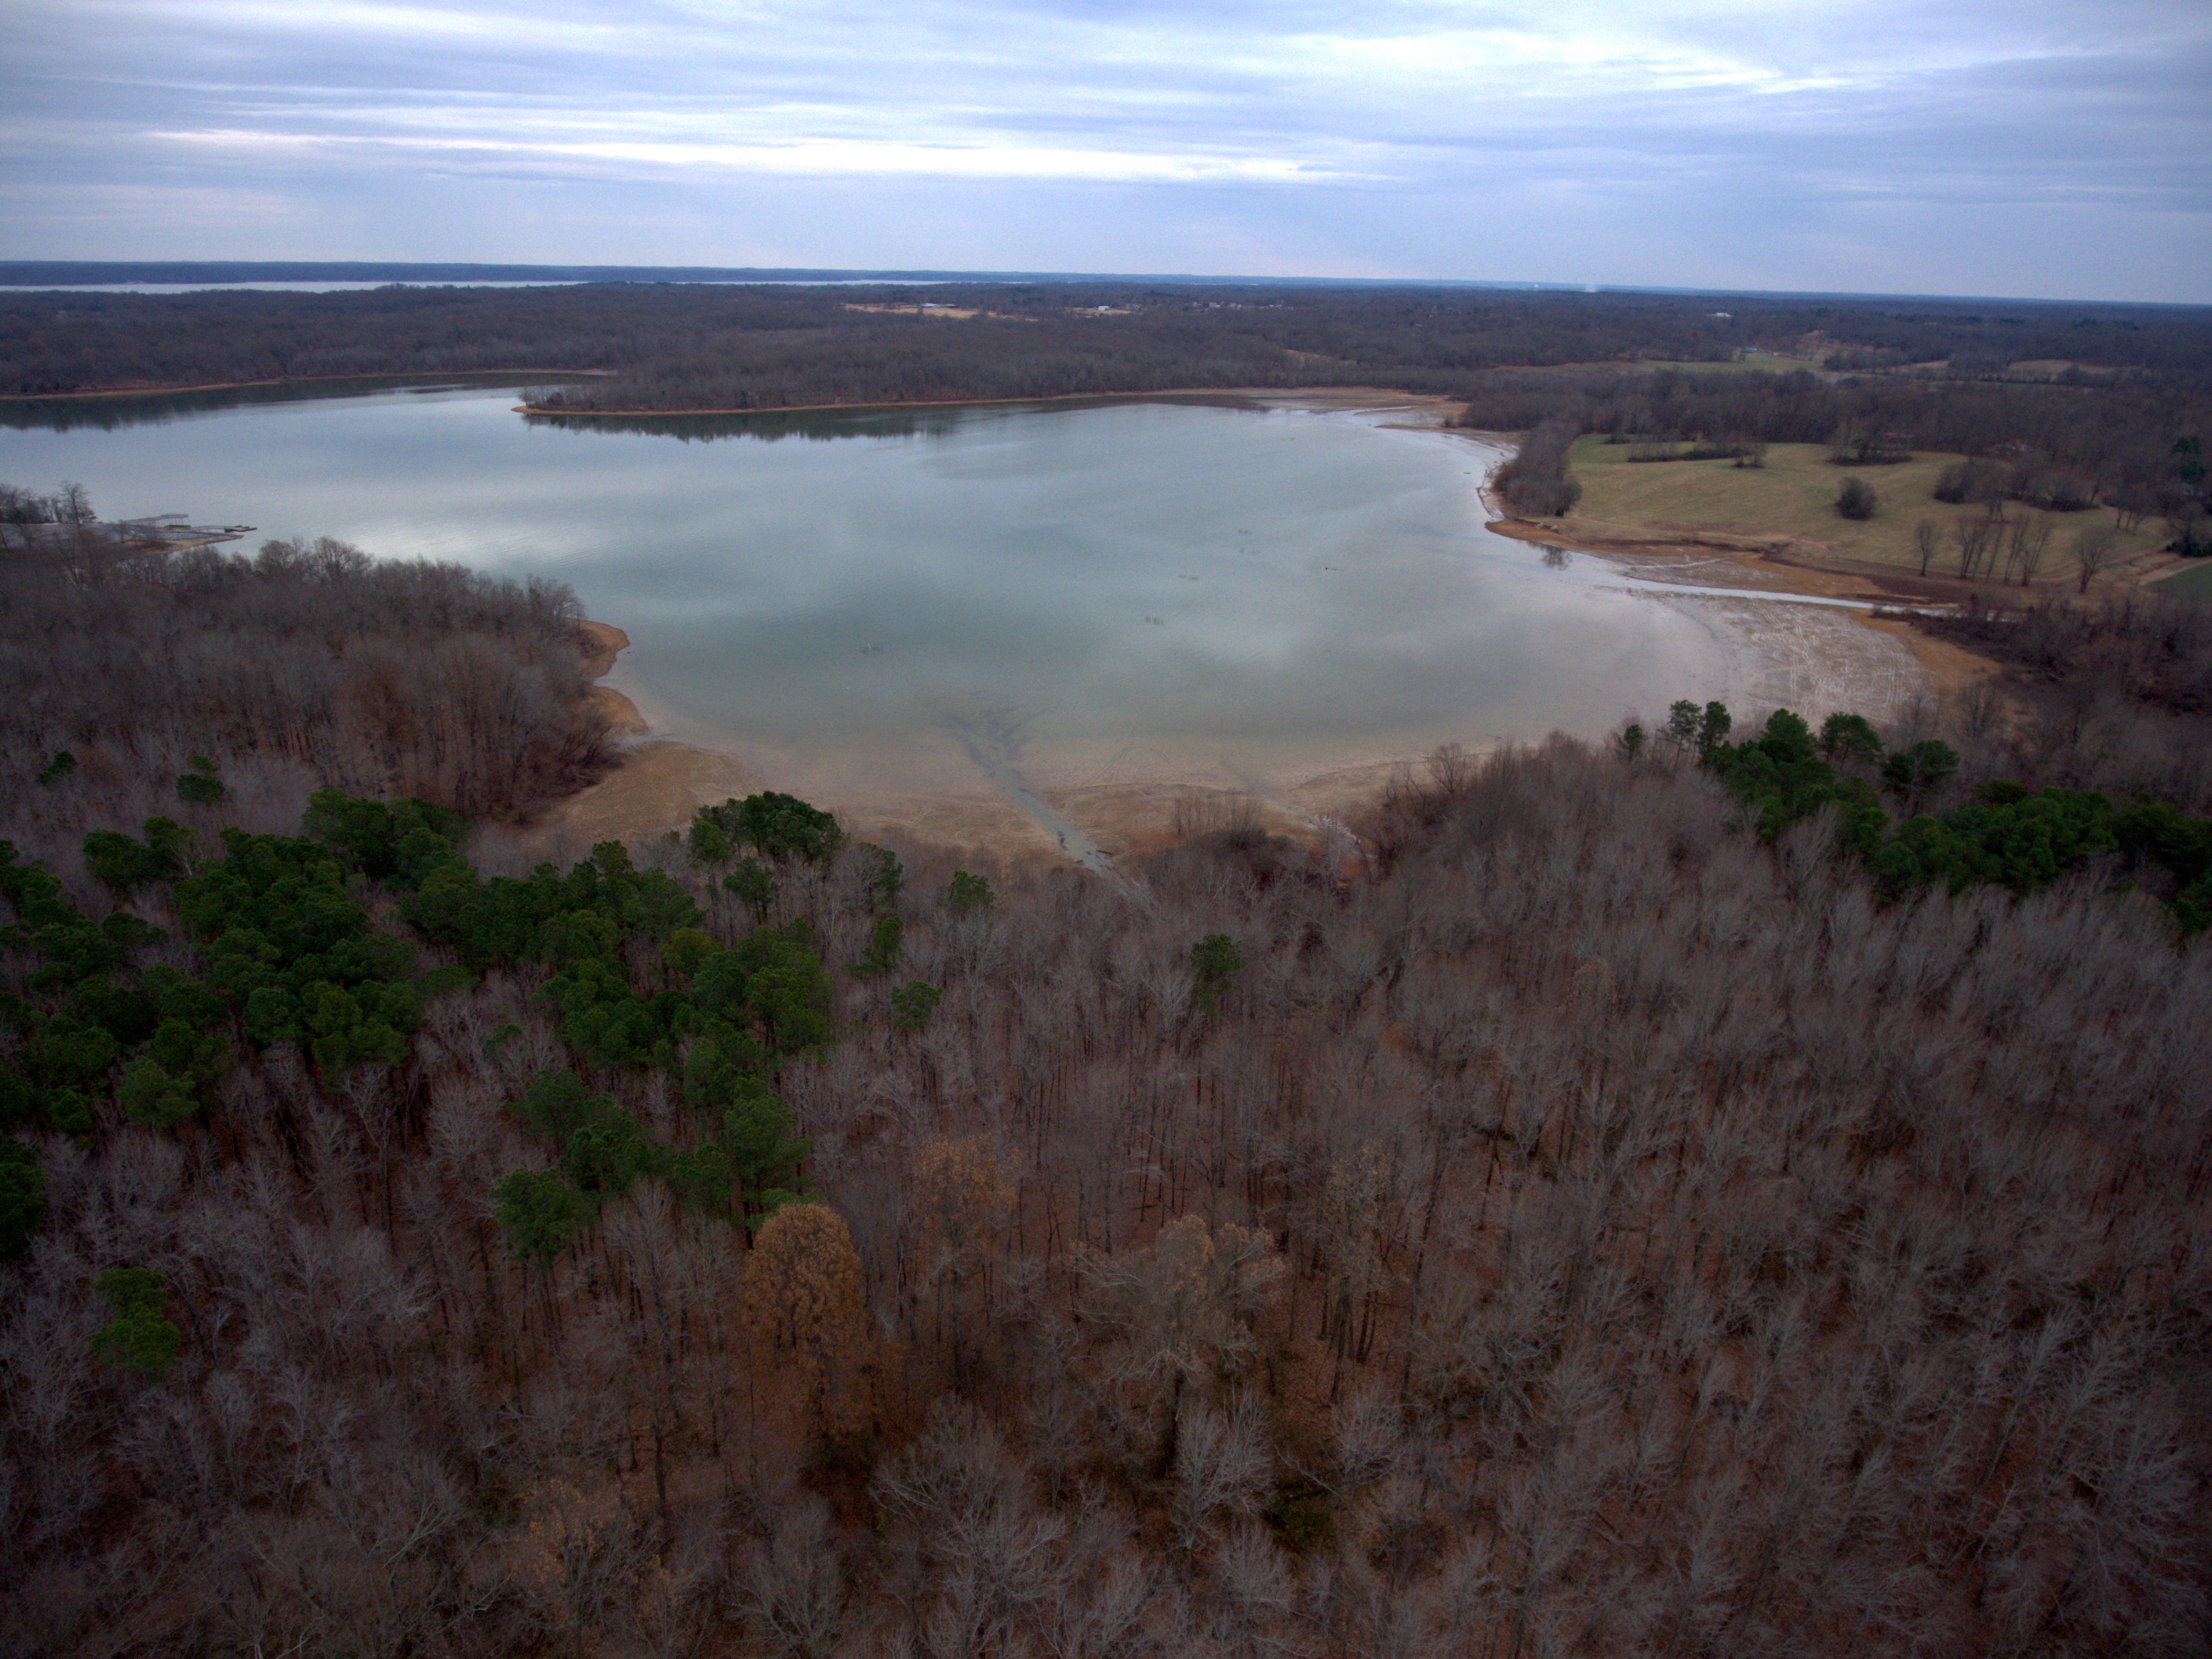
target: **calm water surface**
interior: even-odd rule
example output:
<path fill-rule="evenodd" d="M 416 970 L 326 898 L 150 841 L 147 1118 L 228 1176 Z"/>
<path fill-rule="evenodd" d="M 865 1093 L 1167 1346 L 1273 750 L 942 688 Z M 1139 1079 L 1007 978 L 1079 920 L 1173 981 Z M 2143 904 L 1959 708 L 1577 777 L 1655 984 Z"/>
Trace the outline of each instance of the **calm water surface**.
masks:
<path fill-rule="evenodd" d="M 1019 763 L 1040 781 L 1243 769 L 1285 779 L 1353 761 L 1564 729 L 1589 733 L 1682 694 L 1711 641 L 1672 607 L 1589 580 L 1595 565 L 1547 570 L 1532 549 L 1488 533 L 1475 488 L 1496 453 L 1449 434 L 1390 429 L 1375 416 L 1144 403 L 568 428 L 515 415 L 513 389 L 453 386 L 212 406 L 204 400 L 162 420 L 47 429 L 0 410 L 0 478 L 43 490 L 81 480 L 106 518 L 180 512 L 195 523 L 252 522 L 255 536 L 336 534 L 383 556 L 425 556 L 569 582 L 590 614 L 623 627 L 634 641 L 616 680 L 663 730 L 751 753 L 764 763 L 836 752 L 879 791 L 942 787 L 976 760 Z"/>

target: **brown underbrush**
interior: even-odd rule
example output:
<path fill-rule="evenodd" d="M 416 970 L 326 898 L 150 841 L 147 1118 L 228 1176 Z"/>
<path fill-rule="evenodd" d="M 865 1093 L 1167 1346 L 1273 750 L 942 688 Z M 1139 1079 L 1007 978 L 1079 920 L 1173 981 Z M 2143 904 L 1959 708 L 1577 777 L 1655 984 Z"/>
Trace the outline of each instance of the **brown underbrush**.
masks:
<path fill-rule="evenodd" d="M 1759 846 L 1707 775 L 1553 741 L 1401 788 L 1368 828 L 1389 849 L 1362 878 L 1235 823 L 1158 857 L 1127 889 L 1064 872 L 1000 872 L 995 903 L 948 905 L 949 857 L 907 847 L 898 972 L 942 993 L 927 1024 L 895 1018 L 890 979 L 838 977 L 836 1046 L 776 1078 L 813 1145 L 805 1222 L 752 1230 L 698 1217 L 647 1180 L 543 1267 L 517 1260 L 491 1215 L 501 1174 L 546 1162 L 509 1103 L 565 1050 L 524 969 L 437 1000 L 403 1061 L 324 1079 L 280 1046 L 237 1069 L 204 1121 L 41 1142 L 52 1219 L 0 1281 L 0 1650 L 10 1653 L 1236 1655 L 2176 1654 L 2202 1651 L 2212 1571 L 2212 1257 L 2208 1257 L 2212 958 L 2148 900 L 2078 885 L 1885 902 L 1811 824 Z M 95 1274 L 129 1261 L 164 1273 L 182 1346 L 159 1381 L 101 1364 Z M 832 963 L 860 960 L 876 922 L 853 866 L 781 873 L 771 919 L 808 921 Z M 659 1137 L 685 1133 L 665 1076 L 591 1075 Z M 750 912 L 709 889 L 710 931 L 736 939 Z M 695 879 L 672 842 L 641 854 Z"/>

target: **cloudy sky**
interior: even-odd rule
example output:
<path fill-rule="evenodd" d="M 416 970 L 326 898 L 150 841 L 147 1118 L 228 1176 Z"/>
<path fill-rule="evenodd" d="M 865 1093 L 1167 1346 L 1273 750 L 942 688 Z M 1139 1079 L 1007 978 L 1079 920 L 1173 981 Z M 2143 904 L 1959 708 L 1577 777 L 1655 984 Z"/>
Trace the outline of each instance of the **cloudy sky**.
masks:
<path fill-rule="evenodd" d="M 2212 9 L 2179 0 L 1701 2 L 1219 0 L 1203 7 L 1132 0 L 0 0 L 7 67 L 0 115 L 0 258 L 358 258 L 981 269 L 1467 279 L 2212 301 Z"/>

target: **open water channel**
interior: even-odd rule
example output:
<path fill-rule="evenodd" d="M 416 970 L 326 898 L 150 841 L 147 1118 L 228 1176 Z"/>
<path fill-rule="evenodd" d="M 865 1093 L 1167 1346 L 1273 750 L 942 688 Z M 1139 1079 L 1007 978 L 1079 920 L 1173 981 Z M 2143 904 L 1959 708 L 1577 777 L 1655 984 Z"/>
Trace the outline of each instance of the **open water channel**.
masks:
<path fill-rule="evenodd" d="M 1627 586 L 1597 560 L 1548 568 L 1537 550 L 1490 533 L 1477 488 L 1499 452 L 1454 433 L 1401 428 L 1384 412 L 1134 402 L 562 425 L 518 415 L 512 386 L 355 390 L 349 395 L 10 406 L 0 413 L 0 478 L 43 491 L 74 478 L 111 520 L 177 512 L 195 523 L 252 523 L 247 550 L 268 536 L 333 534 L 384 557 L 427 557 L 571 584 L 589 615 L 626 629 L 633 642 L 614 678 L 659 732 L 735 754 L 772 784 L 848 798 L 1151 779 L 1264 780 L 1286 787 L 1334 768 L 1562 730 L 1595 736 L 1632 711 L 1649 716 L 1678 696 L 1719 695 L 1727 676 L 1712 631 L 1680 605 Z"/>

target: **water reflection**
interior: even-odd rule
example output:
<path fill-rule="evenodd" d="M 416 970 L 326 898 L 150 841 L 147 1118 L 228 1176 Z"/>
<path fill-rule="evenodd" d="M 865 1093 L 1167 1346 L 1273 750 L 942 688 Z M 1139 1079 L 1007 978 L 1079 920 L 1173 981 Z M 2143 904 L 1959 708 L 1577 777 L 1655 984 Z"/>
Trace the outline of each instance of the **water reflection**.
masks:
<path fill-rule="evenodd" d="M 117 431 L 141 426 L 156 425 L 248 408 L 358 398 L 368 395 L 400 393 L 426 395 L 449 391 L 526 390 L 550 384 L 544 375 L 525 378 L 504 374 L 480 374 L 347 377 L 313 382 L 282 381 L 137 394 L 0 398 L 0 428 L 24 431 Z"/>
<path fill-rule="evenodd" d="M 992 413 L 1014 414 L 1035 410 L 1036 405 L 1015 405 L 1000 411 L 975 409 L 844 409 L 765 410 L 712 415 L 582 416 L 531 412 L 523 417 L 530 428 L 614 437 L 630 436 L 671 438 L 687 443 L 746 438 L 771 442 L 792 437 L 819 441 L 872 438 L 903 438 L 947 434 Z"/>
<path fill-rule="evenodd" d="M 1048 416 L 1131 406 L 1127 396 L 919 406 L 898 405 L 757 410 L 708 414 L 613 415 L 529 411 L 524 418 L 531 428 L 610 436 L 651 436 L 692 443 L 747 438 L 769 442 L 794 437 L 820 441 L 945 436 L 995 421 L 1022 421 Z M 1234 394 L 1188 394 L 1159 402 L 1178 407 L 1250 410 L 1258 405 Z"/>
<path fill-rule="evenodd" d="M 280 403 L 253 387 L 173 400 L 166 416 L 111 409 L 12 433 L 0 448 L 0 477 L 42 489 L 76 478 L 110 517 L 182 512 L 200 521 L 254 522 L 264 535 L 335 534 L 384 556 L 453 559 L 488 571 L 559 579 L 634 640 L 617 679 L 662 729 L 746 753 L 779 778 L 836 757 L 877 793 L 994 781 L 1234 766 L 1282 776 L 1360 757 L 1417 754 L 1438 743 L 1603 730 L 1630 708 L 1664 708 L 1710 645 L 1675 610 L 1541 562 L 1486 532 L 1475 488 L 1492 455 L 1463 439 L 1318 414 L 1164 404 L 1014 405 L 589 422 L 516 416 L 512 391 L 447 382 Z"/>

